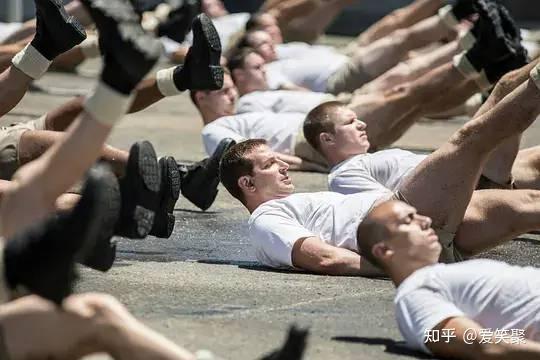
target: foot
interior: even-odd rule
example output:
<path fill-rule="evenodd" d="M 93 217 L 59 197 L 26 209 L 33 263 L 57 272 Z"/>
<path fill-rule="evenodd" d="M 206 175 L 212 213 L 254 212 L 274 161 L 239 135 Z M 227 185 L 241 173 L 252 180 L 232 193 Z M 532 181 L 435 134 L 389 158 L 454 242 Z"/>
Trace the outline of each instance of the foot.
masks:
<path fill-rule="evenodd" d="M 459 21 L 468 17 L 476 13 L 475 6 L 475 0 L 459 0 L 455 2 L 455 3 L 452 7 L 451 11 L 455 18 Z"/>
<path fill-rule="evenodd" d="M 109 200 L 103 207 L 102 212 L 102 218 L 103 222 L 99 227 L 100 231 L 96 237 L 95 245 L 89 250 L 84 258 L 80 262 L 84 265 L 96 270 L 104 272 L 108 271 L 112 266 L 116 257 L 116 242 L 111 240 L 114 234 L 115 226 L 119 219 L 121 203 L 121 196 L 118 181 L 115 175 L 108 169 L 108 173 L 102 180 L 101 190 Z"/>
<path fill-rule="evenodd" d="M 140 25 L 140 18 L 131 5 L 128 0 L 81 0 L 88 9 L 100 33 L 100 47 L 104 56 L 104 65 L 101 78 L 105 84 L 122 94 L 128 95 L 155 64 L 161 53 L 161 43 L 150 34 L 145 32 Z"/>
<path fill-rule="evenodd" d="M 194 18 L 200 12 L 200 5 L 198 0 L 185 0 L 170 12 L 166 20 L 160 23 L 157 27 L 157 36 L 166 36 L 180 43 L 184 41 L 186 35 L 189 31 Z"/>
<path fill-rule="evenodd" d="M 193 43 L 186 56 L 184 64 L 176 67 L 173 75 L 174 83 L 178 90 L 183 91 L 188 89 L 197 90 L 215 90 L 220 89 L 223 85 L 223 70 L 220 65 L 221 53 L 221 45 L 218 34 L 209 17 L 204 14 L 199 14 L 192 23 L 193 37 Z"/>
<path fill-rule="evenodd" d="M 73 285 L 77 277 L 73 263 L 84 258 L 88 250 L 94 246 L 96 239 L 100 236 L 103 224 L 108 221 L 108 212 L 103 210 L 120 204 L 110 204 L 114 201 L 104 189 L 107 185 L 108 179 L 110 173 L 102 167 L 96 167 L 90 170 L 81 199 L 72 212 L 53 217 L 34 226 L 23 233 L 16 235 L 7 241 L 4 251 L 4 257 L 5 273 L 8 286 L 16 292 L 31 292 L 59 304 L 66 297 L 72 292 Z"/>
<path fill-rule="evenodd" d="M 488 0 L 477 0 L 475 5 L 479 18 L 475 25 L 475 32 L 477 35 L 477 42 L 465 55 L 473 67 L 479 72 L 487 65 L 497 63 L 516 54 L 519 50 L 515 40 L 506 34 L 497 4 Z"/>
<path fill-rule="evenodd" d="M 154 211 L 157 207 L 159 201 L 160 179 L 160 172 L 155 152 L 151 144 L 147 141 L 135 143 L 131 148 L 126 169 L 126 175 L 120 181 L 120 189 L 122 202 L 119 222 L 117 223 L 115 234 L 126 237 L 140 239 L 146 237 L 152 229 L 155 215 Z"/>
<path fill-rule="evenodd" d="M 294 326 L 292 326 L 289 331 L 289 333 L 285 343 L 282 347 L 263 357 L 262 360 L 298 360 L 302 359 L 303 355 L 306 345 L 306 340 L 309 332 L 305 329 L 300 329 Z"/>
<path fill-rule="evenodd" d="M 236 143 L 233 139 L 227 138 L 221 141 L 218 145 L 212 156 L 194 164 L 188 166 L 180 164 L 178 165 L 181 175 L 181 181 L 180 183 L 182 195 L 202 210 L 207 210 L 213 203 L 218 193 L 219 177 L 219 165 L 222 158 L 226 151 Z"/>
<path fill-rule="evenodd" d="M 62 0 L 35 0 L 36 12 L 36 33 L 30 44 L 40 53 L 46 58 L 51 61 L 57 56 L 72 48 L 83 41 L 86 37 L 85 31 L 82 25 L 73 17 L 67 14 L 62 4 Z"/>
<path fill-rule="evenodd" d="M 149 234 L 161 238 L 168 238 L 171 236 L 175 222 L 175 217 L 173 214 L 175 204 L 179 197 L 180 191 L 180 173 L 177 166 L 176 161 L 172 156 L 159 158 L 159 164 L 161 175 L 161 180 L 159 200 L 158 206 L 155 212 L 155 216 L 153 228 Z"/>

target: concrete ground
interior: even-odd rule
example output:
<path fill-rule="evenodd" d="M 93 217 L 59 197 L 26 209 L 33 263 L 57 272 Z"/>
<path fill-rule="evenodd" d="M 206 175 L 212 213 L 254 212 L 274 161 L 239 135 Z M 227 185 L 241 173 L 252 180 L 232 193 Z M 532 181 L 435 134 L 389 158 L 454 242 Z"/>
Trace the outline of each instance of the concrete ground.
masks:
<path fill-rule="evenodd" d="M 78 290 L 107 292 L 119 298 L 138 318 L 189 350 L 208 349 L 226 359 L 254 359 L 281 343 L 289 324 L 296 323 L 312 328 L 306 359 L 381 359 L 423 357 L 403 347 L 393 316 L 392 302 L 394 290 L 390 281 L 350 277 L 332 277 L 290 272 L 276 272 L 260 267 L 255 260 L 248 242 L 245 225 L 249 213 L 221 188 L 216 202 L 209 212 L 200 212 L 185 199 L 180 199 L 175 208 L 176 224 L 173 236 L 168 240 L 152 238 L 138 241 L 119 238 L 118 261 L 110 272 L 104 274 L 81 268 L 82 279 Z M 187 95 L 167 99 L 138 114 L 128 116 L 115 130 L 110 139 L 111 144 L 126 149 L 135 141 L 145 139 L 152 141 L 159 155 L 170 154 L 180 159 L 194 161 L 204 156 L 200 135 L 201 122 Z M 81 66 L 79 75 L 54 73 L 48 74 L 36 84 L 47 91 L 29 93 L 15 109 L 2 119 L 2 124 L 26 120 L 44 113 L 68 100 L 71 94 L 85 93 L 93 86 L 98 67 L 96 63 L 88 63 Z M 395 145 L 412 149 L 436 149 L 463 121 L 456 120 L 444 122 L 420 123 Z M 513 264 L 530 265 L 539 263 L 540 247 L 534 236 L 526 235 L 485 255 L 490 258 L 503 259 Z M 293 177 L 299 191 L 326 191 L 325 174 L 293 173 Z M 525 135 L 524 146 L 534 146 L 540 137 L 540 125 L 535 125 Z"/>

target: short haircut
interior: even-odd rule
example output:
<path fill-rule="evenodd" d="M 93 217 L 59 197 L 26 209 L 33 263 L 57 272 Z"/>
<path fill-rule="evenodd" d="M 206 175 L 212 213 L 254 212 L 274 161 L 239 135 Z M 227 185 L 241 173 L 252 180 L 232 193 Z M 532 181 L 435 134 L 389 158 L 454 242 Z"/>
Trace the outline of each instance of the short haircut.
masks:
<path fill-rule="evenodd" d="M 231 195 L 245 204 L 245 197 L 241 189 L 238 184 L 238 180 L 240 177 L 253 174 L 253 162 L 246 157 L 255 149 L 268 143 L 263 139 L 249 139 L 232 146 L 224 155 L 220 163 L 220 179 L 225 188 L 228 190 Z"/>
<path fill-rule="evenodd" d="M 257 54 L 256 50 L 250 47 L 243 47 L 234 52 L 228 60 L 228 67 L 230 71 L 233 81 L 235 80 L 233 74 L 235 69 L 243 69 L 244 67 L 246 58 L 253 53 Z"/>
<path fill-rule="evenodd" d="M 383 269 L 384 267 L 382 263 L 373 254 L 372 250 L 375 245 L 389 238 L 390 236 L 386 227 L 375 220 L 370 218 L 369 215 L 359 224 L 357 231 L 357 243 L 359 254 L 367 260 L 373 265 Z"/>
<path fill-rule="evenodd" d="M 248 21 L 246 23 L 245 28 L 246 32 L 250 32 L 251 31 L 260 29 L 262 27 L 261 20 L 262 16 L 266 13 L 262 12 L 259 12 L 252 14 Z"/>
<path fill-rule="evenodd" d="M 335 129 L 334 117 L 337 110 L 345 106 L 343 103 L 336 101 L 329 101 L 331 102 L 326 102 L 316 107 L 309 112 L 304 122 L 303 127 L 304 135 L 307 141 L 312 147 L 320 152 L 320 134 L 324 132 L 330 133 L 334 133 Z"/>

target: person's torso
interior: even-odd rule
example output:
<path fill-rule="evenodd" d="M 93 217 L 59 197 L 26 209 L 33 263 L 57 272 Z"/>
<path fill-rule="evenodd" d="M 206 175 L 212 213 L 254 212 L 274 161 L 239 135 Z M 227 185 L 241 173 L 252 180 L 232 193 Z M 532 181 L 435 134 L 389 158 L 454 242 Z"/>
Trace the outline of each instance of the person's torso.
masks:
<path fill-rule="evenodd" d="M 332 100 L 334 97 L 330 94 L 314 92 L 278 90 L 272 91 L 257 91 L 246 94 L 241 97 L 238 102 L 237 111 L 239 113 L 267 111 L 277 113 L 289 113 L 293 112 L 306 114 L 321 103 Z"/>

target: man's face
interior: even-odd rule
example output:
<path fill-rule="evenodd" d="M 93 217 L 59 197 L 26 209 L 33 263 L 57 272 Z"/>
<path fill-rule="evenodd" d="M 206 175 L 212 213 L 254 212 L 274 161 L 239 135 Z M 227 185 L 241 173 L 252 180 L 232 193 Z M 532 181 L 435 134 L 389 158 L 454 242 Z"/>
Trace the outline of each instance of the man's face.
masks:
<path fill-rule="evenodd" d="M 220 0 L 202 0 L 201 4 L 202 6 L 202 12 L 209 16 L 211 18 L 219 18 L 219 17 L 227 15 L 228 13 L 224 6 L 223 2 Z"/>
<path fill-rule="evenodd" d="M 291 194 L 294 190 L 294 186 L 291 179 L 288 175 L 288 171 L 289 165 L 278 158 L 276 153 L 270 149 L 267 145 L 262 145 L 247 156 L 253 163 L 253 173 L 250 177 L 254 190 L 258 195 L 268 199 L 276 199 L 285 197 Z"/>
<path fill-rule="evenodd" d="M 245 85 L 249 84 L 249 87 L 252 88 L 262 90 L 267 90 L 268 86 L 265 67 L 265 62 L 263 58 L 256 53 L 251 53 L 245 58 L 244 63 L 244 67 L 240 69 L 235 69 L 236 81 L 240 84 Z"/>
<path fill-rule="evenodd" d="M 354 111 L 345 107 L 341 107 L 336 111 L 334 129 L 334 138 L 335 146 L 339 147 L 342 152 L 352 155 L 356 155 L 365 153 L 368 151 L 370 144 L 368 140 L 366 129 L 367 128 L 366 124 L 358 119 Z"/>
<path fill-rule="evenodd" d="M 200 92 L 200 96 L 198 100 L 199 106 L 211 108 L 213 112 L 220 116 L 225 116 L 234 115 L 236 111 L 236 103 L 238 96 L 236 88 L 229 74 L 224 74 L 224 81 L 222 89 L 213 91 L 204 92 Z"/>
<path fill-rule="evenodd" d="M 414 207 L 410 206 L 403 202 L 399 201 L 392 201 L 382 205 L 388 208 L 384 224 L 389 234 L 389 239 L 386 241 L 388 245 L 394 252 L 396 259 L 412 260 L 423 263 L 437 263 L 442 248 L 435 232 L 431 227 L 431 219 L 425 216 L 419 215 Z"/>
<path fill-rule="evenodd" d="M 275 45 L 276 44 L 283 44 L 283 39 L 282 34 L 277 22 L 276 18 L 272 15 L 268 13 L 263 13 L 260 18 L 260 23 L 261 29 L 270 35 Z"/>
<path fill-rule="evenodd" d="M 264 60 L 266 63 L 271 62 L 277 60 L 277 55 L 274 43 L 271 37 L 267 32 L 263 31 L 256 31 L 249 35 L 249 40 L 250 44 Z"/>

